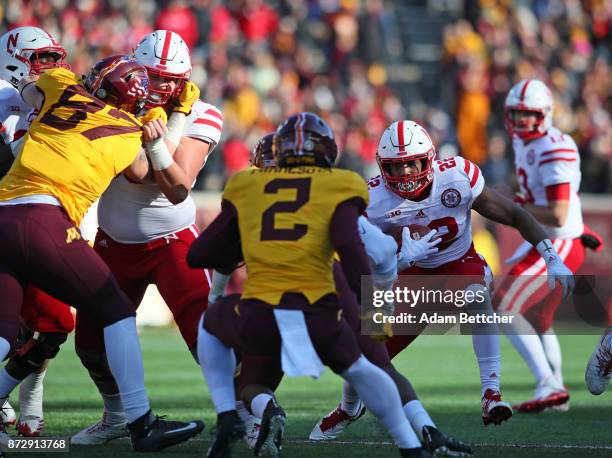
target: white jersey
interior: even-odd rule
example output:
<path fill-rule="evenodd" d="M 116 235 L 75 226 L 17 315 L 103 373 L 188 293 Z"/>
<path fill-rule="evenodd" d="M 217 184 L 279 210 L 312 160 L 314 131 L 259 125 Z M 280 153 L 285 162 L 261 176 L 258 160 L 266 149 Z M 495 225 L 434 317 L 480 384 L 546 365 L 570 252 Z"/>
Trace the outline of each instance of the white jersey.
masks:
<path fill-rule="evenodd" d="M 33 108 L 24 102 L 18 91 L 13 85 L 6 81 L 0 79 L 0 132 L 5 143 L 9 143 L 25 134 L 29 126 L 29 115 Z"/>
<path fill-rule="evenodd" d="M 577 147 L 571 136 L 562 133 L 557 129 L 553 127 L 542 137 L 525 144 L 518 136 L 513 139 L 513 147 L 515 154 L 515 165 L 517 178 L 522 192 L 528 201 L 540 206 L 548 206 L 546 187 L 569 182 L 570 188 L 570 203 L 566 223 L 560 228 L 541 225 L 551 239 L 571 239 L 579 237 L 583 231 L 583 225 L 581 203 L 578 194 L 581 179 L 580 160 Z"/>
<path fill-rule="evenodd" d="M 129 244 L 148 242 L 171 234 L 186 228 L 195 222 L 196 208 L 193 200 L 190 195 L 182 202 L 176 205 L 171 203 L 154 183 L 141 184 L 130 181 L 121 173 L 111 183 L 100 199 L 98 207 L 98 223 L 101 229 L 116 241 Z M 198 100 L 193 106 L 190 114 L 187 118 L 182 136 L 194 138 L 210 143 L 211 150 L 220 140 L 223 119 L 220 109 Z"/>
<path fill-rule="evenodd" d="M 461 157 L 455 157 L 433 162 L 433 179 L 430 193 L 425 199 L 418 201 L 404 199 L 388 189 L 380 176 L 368 181 L 370 202 L 367 211 L 367 216 L 370 221 L 387 233 L 393 228 L 415 224 L 427 226 L 438 231 L 442 239 L 437 253 L 416 263 L 417 267 L 434 268 L 461 258 L 469 249 L 472 244 L 471 223 L 471 209 L 473 201 L 479 196 L 484 187 L 484 180 L 478 166 Z"/>

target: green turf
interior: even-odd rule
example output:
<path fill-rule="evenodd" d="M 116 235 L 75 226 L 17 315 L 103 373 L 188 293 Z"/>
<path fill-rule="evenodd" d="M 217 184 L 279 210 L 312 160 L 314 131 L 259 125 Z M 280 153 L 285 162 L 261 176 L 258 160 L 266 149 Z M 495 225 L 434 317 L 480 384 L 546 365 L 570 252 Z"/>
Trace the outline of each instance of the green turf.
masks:
<path fill-rule="evenodd" d="M 477 367 L 471 346 L 471 338 L 466 336 L 423 336 L 406 352 L 395 361 L 398 368 L 412 380 L 423 402 L 440 428 L 464 440 L 476 444 L 476 455 L 485 457 L 612 457 L 612 392 L 596 398 L 586 391 L 583 379 L 584 367 L 597 338 L 593 336 L 561 336 L 561 342 L 564 353 L 564 374 L 573 399 L 571 409 L 568 413 L 548 412 L 538 415 L 517 415 L 501 426 L 484 428 L 480 418 L 480 393 Z M 170 449 L 156 456 L 205 456 L 214 420 L 213 409 L 200 373 L 175 329 L 146 329 L 141 336 L 145 364 L 146 382 L 155 412 L 179 419 L 203 418 L 208 426 L 198 440 Z M 284 457 L 393 457 L 398 455 L 389 442 L 389 436 L 370 414 L 349 428 L 341 438 L 342 443 L 316 444 L 307 442 L 308 435 L 315 422 L 338 403 L 341 380 L 328 371 L 320 381 L 305 379 L 286 379 L 279 390 L 278 397 L 288 415 Z M 66 436 L 99 420 L 101 412 L 101 402 L 93 385 L 74 353 L 71 339 L 50 367 L 45 383 L 45 435 Z M 511 402 L 526 400 L 532 393 L 532 380 L 526 367 L 505 340 L 503 346 L 503 394 Z M 99 447 L 72 447 L 70 456 L 122 458 L 130 453 L 129 443 L 123 440 Z M 234 456 L 252 456 L 245 446 L 239 445 Z"/>

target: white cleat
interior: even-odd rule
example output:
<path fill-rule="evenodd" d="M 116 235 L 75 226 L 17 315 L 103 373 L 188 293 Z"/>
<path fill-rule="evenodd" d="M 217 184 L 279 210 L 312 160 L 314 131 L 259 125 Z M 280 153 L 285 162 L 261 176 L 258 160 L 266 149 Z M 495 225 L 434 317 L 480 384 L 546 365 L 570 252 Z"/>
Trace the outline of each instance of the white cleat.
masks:
<path fill-rule="evenodd" d="M 594 395 L 599 395 L 605 392 L 612 376 L 612 328 L 609 328 L 607 332 L 602 337 L 598 345 L 592 354 L 587 365 L 585 375 L 585 379 L 588 390 Z"/>
<path fill-rule="evenodd" d="M 8 401 L 4 401 L 6 402 L 0 407 L 0 421 L 4 426 L 11 425 L 15 424 L 16 420 L 16 415 L 14 410 Z"/>
<path fill-rule="evenodd" d="M 105 413 L 99 422 L 89 427 L 82 430 L 73 436 L 70 441 L 72 445 L 100 445 L 116 439 L 128 436 L 127 423 L 124 421 L 110 421 Z"/>
<path fill-rule="evenodd" d="M 361 401 L 356 415 L 350 416 L 346 411 L 342 410 L 340 405 L 319 421 L 315 426 L 310 434 L 309 439 L 315 441 L 326 441 L 335 439 L 352 423 L 356 421 L 364 415 L 366 410 L 365 406 Z"/>
<path fill-rule="evenodd" d="M 44 420 L 42 417 L 32 416 L 25 416 L 24 418 L 20 417 L 17 423 L 16 428 L 20 436 L 29 437 L 35 437 L 39 436 L 42 431 L 44 427 Z"/>
<path fill-rule="evenodd" d="M 250 415 L 245 423 L 245 432 L 244 439 L 246 443 L 250 449 L 254 449 L 256 443 L 258 438 L 261 427 L 260 421 L 257 417 Z"/>
<path fill-rule="evenodd" d="M 491 424 L 498 425 L 505 421 L 509 420 L 513 414 L 512 408 L 507 402 L 503 401 L 500 392 L 492 389 L 487 389 L 482 399 L 482 419 L 485 426 Z"/>

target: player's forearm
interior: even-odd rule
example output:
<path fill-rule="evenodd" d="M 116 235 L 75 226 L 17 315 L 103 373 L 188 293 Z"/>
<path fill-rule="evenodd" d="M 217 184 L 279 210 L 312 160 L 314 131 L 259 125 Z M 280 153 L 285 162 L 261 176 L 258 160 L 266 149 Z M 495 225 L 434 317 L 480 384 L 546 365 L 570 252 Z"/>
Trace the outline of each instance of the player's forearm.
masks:
<path fill-rule="evenodd" d="M 529 212 L 515 204 L 513 217 L 514 221 L 513 226 L 518 230 L 523 238 L 534 246 L 543 240 L 548 238 L 545 232 L 534 216 Z"/>
<path fill-rule="evenodd" d="M 190 267 L 195 268 L 212 268 L 217 269 L 225 273 L 230 272 L 243 259 L 240 242 L 237 217 L 235 207 L 225 200 L 222 203 L 222 211 L 204 231 L 199 236 L 193 243 L 190 248 L 187 257 L 187 262 Z"/>
<path fill-rule="evenodd" d="M 566 223 L 568 211 L 568 206 L 556 205 L 552 208 L 528 203 L 524 205 L 524 209 L 532 215 L 538 221 L 542 224 L 555 227 L 561 227 Z"/>
<path fill-rule="evenodd" d="M 188 197 L 192 181 L 188 181 L 188 178 L 185 173 L 177 163 L 173 162 L 170 166 L 162 170 L 154 170 L 154 174 L 155 180 L 161 190 L 171 203 L 176 204 L 184 201 Z"/>
<path fill-rule="evenodd" d="M 361 280 L 364 275 L 371 275 L 369 260 L 357 228 L 357 219 L 361 213 L 361 209 L 358 202 L 352 200 L 340 204 L 334 213 L 331 223 L 331 240 L 333 248 L 338 254 L 340 258 L 343 271 L 351 288 L 361 302 Z"/>

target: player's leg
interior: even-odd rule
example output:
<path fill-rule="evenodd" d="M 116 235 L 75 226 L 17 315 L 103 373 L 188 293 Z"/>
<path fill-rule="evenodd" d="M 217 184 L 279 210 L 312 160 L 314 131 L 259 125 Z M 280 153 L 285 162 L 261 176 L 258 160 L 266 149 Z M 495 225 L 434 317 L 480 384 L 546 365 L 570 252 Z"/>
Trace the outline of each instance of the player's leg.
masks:
<path fill-rule="evenodd" d="M 199 422 L 184 423 L 161 420 L 152 413 L 144 384 L 144 371 L 135 321 L 135 309 L 125 294 L 120 289 L 115 279 L 102 259 L 84 240 L 65 236 L 75 228 L 60 209 L 42 205 L 31 206 L 14 213 L 21 214 L 27 223 L 25 237 L 28 247 L 26 262 L 28 277 L 32 283 L 63 302 L 73 304 L 96 319 L 103 328 L 106 351 L 109 365 L 120 389 L 122 403 L 128 419 L 133 448 L 137 450 L 156 450 L 185 440 L 200 432 L 204 426 Z"/>
<path fill-rule="evenodd" d="M 533 400 L 546 399 L 551 396 L 555 397 L 556 393 L 564 391 L 563 386 L 558 384 L 547 359 L 542 342 L 533 326 L 525 317 L 531 309 L 542 303 L 551 293 L 548 289 L 545 275 L 546 271 L 545 263 L 537 251 L 533 248 L 520 263 L 513 267 L 496 292 L 494 300 L 494 307 L 501 313 L 512 315 L 513 319 L 511 324 L 502 326 L 502 329 L 512 344 L 519 353 L 530 369 L 536 381 L 536 391 Z M 527 412 L 540 411 L 545 407 L 539 402 L 534 403 L 529 401 L 518 406 L 519 410 Z M 566 241 L 556 240 L 554 244 L 557 251 L 565 257 L 571 248 L 571 244 Z M 553 402 L 562 403 L 568 401 L 566 397 Z"/>
<path fill-rule="evenodd" d="M 606 391 L 612 374 L 612 319 L 608 328 L 604 332 L 597 345 L 588 362 L 585 374 L 585 379 L 588 390 L 594 395 L 599 395 Z"/>
<path fill-rule="evenodd" d="M 2 295 L 0 295 L 0 360 L 3 360 L 9 354 L 11 347 L 15 344 L 19 330 L 20 310 L 23 299 L 24 290 L 22 282 L 18 278 L 10 269 L 2 264 L 1 253 L 0 256 L 0 291 L 2 291 Z M 0 383 L 0 412 L 4 418 L 10 419 L 9 413 L 3 413 L 10 389 L 3 388 Z M 0 422 L 0 444 L 6 445 L 9 439 L 8 435 L 5 432 L 5 427 L 4 422 Z M 3 396 L 1 392 L 8 392 Z"/>
<path fill-rule="evenodd" d="M 87 370 L 103 401 L 104 409 L 100 421 L 72 435 L 71 442 L 78 445 L 99 445 L 127 435 L 127 420 L 118 386 L 109 365 L 105 349 L 103 328 L 93 316 L 82 311 L 77 311 L 75 337 L 75 350 L 83 365 Z M 144 296 L 148 283 L 148 272 L 146 259 L 147 251 L 139 245 L 127 246 L 114 241 L 100 230 L 95 238 L 94 249 L 111 270 L 121 289 L 127 296 L 132 304 L 138 306 Z"/>
<path fill-rule="evenodd" d="M 186 264 L 187 253 L 190 246 L 197 237 L 197 231 L 194 226 L 175 234 L 177 239 L 170 239 L 168 243 L 153 250 L 150 255 L 152 268 L 151 275 L 153 281 L 169 308 L 185 342 L 192 354 L 197 361 L 197 350 L 196 346 L 198 333 L 197 325 L 208 304 L 208 295 L 210 291 L 210 272 L 204 269 L 192 269 Z"/>
<path fill-rule="evenodd" d="M 421 449 L 421 444 L 406 417 L 403 411 L 398 390 L 393 381 L 385 372 L 368 361 L 361 353 L 354 332 L 343 318 L 337 322 L 337 308 L 335 296 L 326 296 L 317 303 L 317 307 L 304 312 L 308 332 L 314 347 L 322 362 L 327 365 L 351 384 L 368 409 L 383 423 L 400 449 Z"/>
<path fill-rule="evenodd" d="M 69 306 L 50 296 L 37 288 L 29 287 L 26 291 L 22 315 L 32 335 L 29 340 L 10 361 L 6 368 L 7 372 L 13 377 L 20 380 L 19 394 L 20 416 L 17 426 L 19 433 L 24 436 L 38 436 L 44 427 L 43 408 L 43 382 L 50 359 L 56 356 L 59 351 L 60 345 L 66 341 L 68 335 L 74 328 L 74 320 Z"/>

